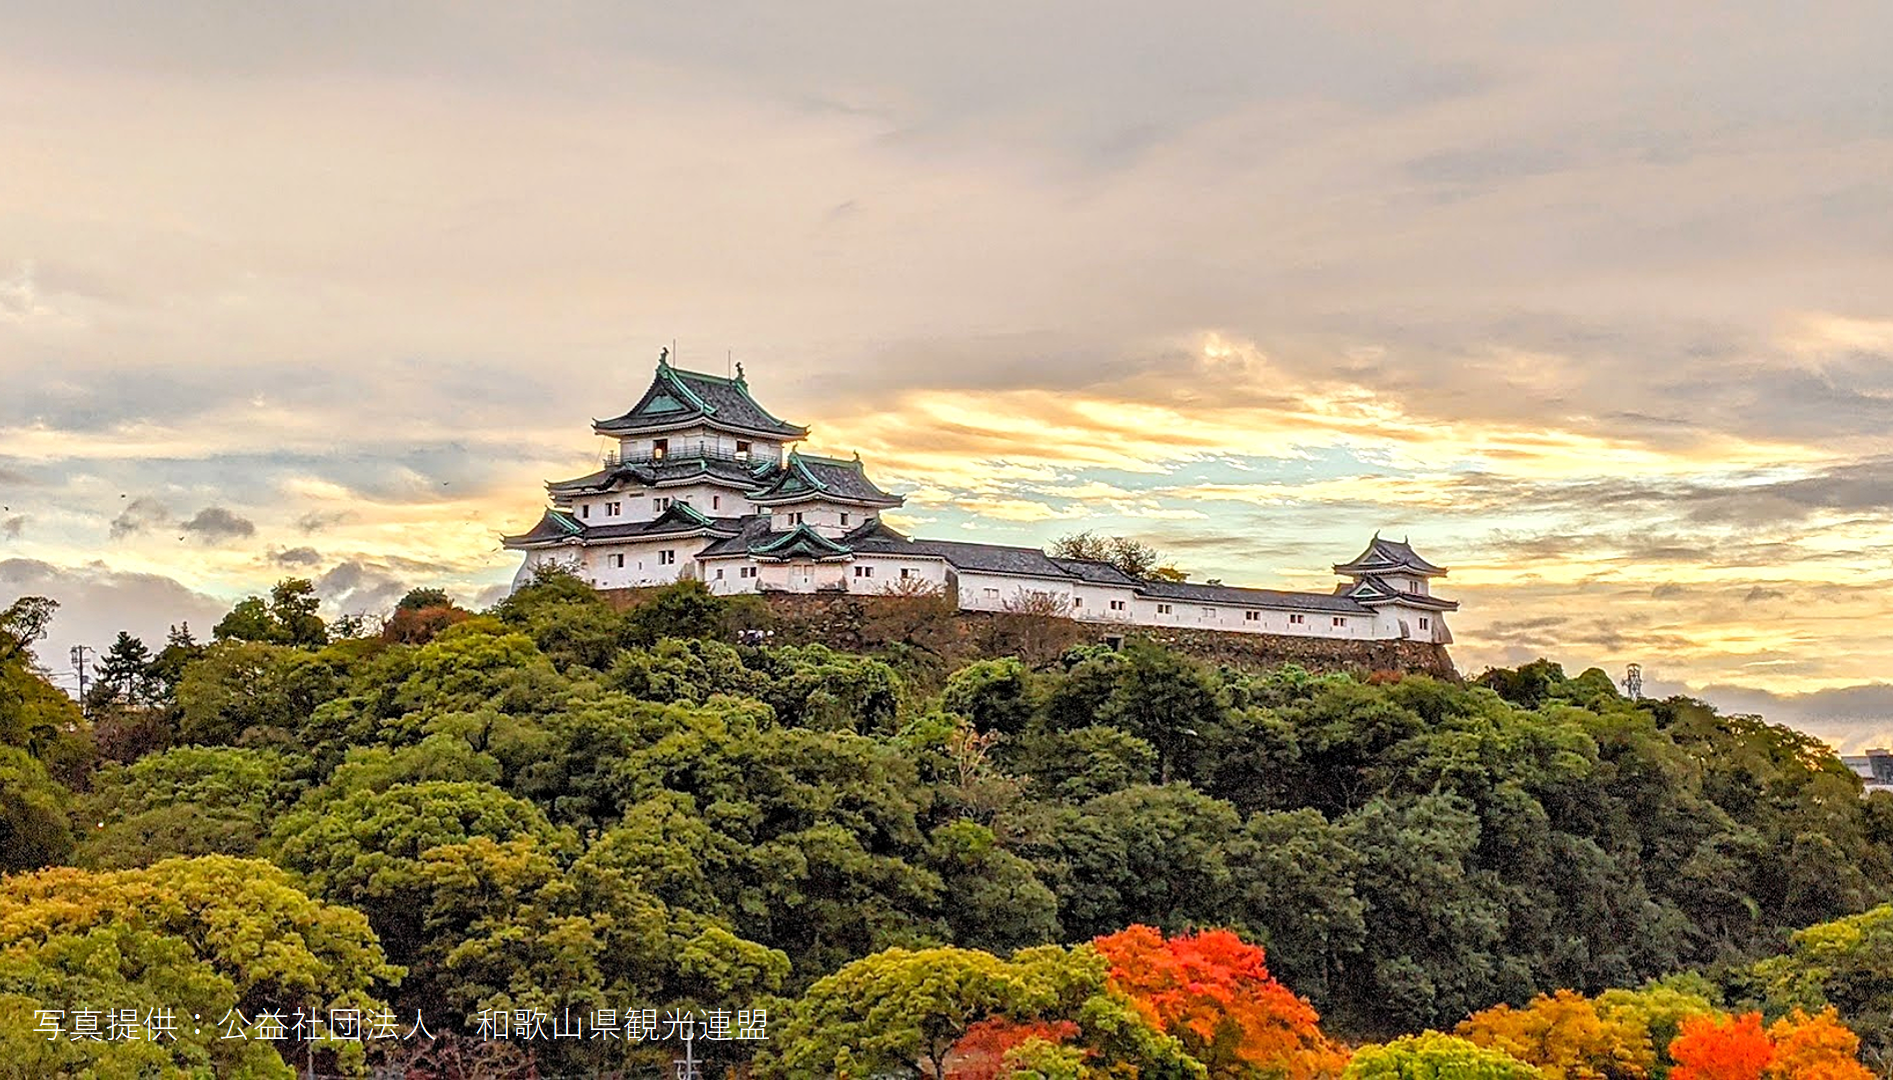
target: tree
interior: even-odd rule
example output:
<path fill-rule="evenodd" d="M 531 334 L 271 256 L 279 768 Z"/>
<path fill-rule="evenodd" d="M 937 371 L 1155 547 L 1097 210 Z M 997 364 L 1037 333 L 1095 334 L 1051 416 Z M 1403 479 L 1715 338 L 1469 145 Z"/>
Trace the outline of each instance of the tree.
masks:
<path fill-rule="evenodd" d="M 1669 1055 L 1676 1063 L 1669 1080 L 1760 1080 L 1774 1060 L 1775 1049 L 1763 1027 L 1760 1013 L 1748 1013 L 1738 1016 L 1695 1016 L 1683 1020 L 1680 1033 L 1668 1048 Z"/>
<path fill-rule="evenodd" d="M 287 738 L 299 729 L 321 703 L 339 691 L 333 671 L 312 652 L 287 646 L 227 638 L 209 647 L 202 658 L 189 665 L 179 683 L 176 697 L 181 712 L 180 735 L 190 743 L 232 744 L 255 730 L 271 738 Z"/>
<path fill-rule="evenodd" d="M 104 869 L 138 866 L 172 857 L 220 854 L 246 856 L 256 853 L 273 819 L 278 791 L 288 778 L 289 762 L 274 752 L 226 747 L 180 747 L 142 758 L 128 765 L 109 764 L 95 774 L 91 791 L 79 799 L 76 816 L 85 829 L 76 857 L 82 865 Z"/>
<path fill-rule="evenodd" d="M 1089 530 L 1061 537 L 1055 541 L 1048 554 L 1056 558 L 1077 559 L 1107 563 L 1129 576 L 1141 580 L 1159 579 L 1174 581 L 1186 580 L 1187 575 L 1164 563 L 1163 557 L 1152 547 L 1135 539 L 1118 536 L 1099 536 Z"/>
<path fill-rule="evenodd" d="M 456 605 L 444 590 L 433 588 L 416 588 L 404 595 L 382 626 L 380 637 L 384 642 L 404 644 L 426 644 L 448 627 L 472 617 L 472 613 Z"/>
<path fill-rule="evenodd" d="M 312 583 L 306 579 L 287 578 L 272 587 L 268 613 L 284 644 L 301 648 L 318 648 L 328 642 L 329 638 L 325 623 L 317 614 L 320 603 Z"/>
<path fill-rule="evenodd" d="M 1798 1010 L 1770 1025 L 1769 1036 L 1775 1047 L 1775 1055 L 1768 1074 L 1771 1080 L 1874 1080 L 1874 1074 L 1858 1061 L 1860 1038 L 1838 1022 L 1835 1011 L 1828 1009 L 1815 1017 Z"/>
<path fill-rule="evenodd" d="M 1726 984 L 1731 993 L 1751 1001 L 1773 1016 L 1800 1010 L 1818 1015 L 1828 1008 L 1838 1009 L 1863 1039 L 1863 1057 L 1883 1072 L 1893 1064 L 1893 904 L 1885 904 L 1861 914 L 1812 926 L 1793 933 L 1787 953 L 1757 962 L 1747 970 L 1735 972 Z"/>
<path fill-rule="evenodd" d="M 853 963 L 811 986 L 782 1027 L 781 1043 L 762 1072 L 797 1079 L 822 1075 L 900 1075 L 944 1080 L 948 1053 L 975 1025 L 995 1015 L 1028 1015 L 1056 1004 L 1033 990 L 1010 963 L 986 953 L 960 949 L 890 949 Z"/>
<path fill-rule="evenodd" d="M 966 716 L 980 732 L 997 731 L 1007 735 L 1016 735 L 1023 731 L 1035 712 L 1034 688 L 1032 674 L 1018 658 L 1007 658 L 976 661 L 957 670 L 947 680 L 943 695 L 943 705 L 946 710 Z"/>
<path fill-rule="evenodd" d="M 401 970 L 386 963 L 367 922 L 359 913 L 311 899 L 284 872 L 266 863 L 218 856 L 166 861 L 145 869 L 102 873 L 62 868 L 0 880 L 0 925 L 8 926 L 8 948 L 0 952 L 0 1059 L 15 1076 L 203 1075 L 290 1078 L 293 1074 L 270 1041 L 222 1038 L 233 1020 L 244 1030 L 265 1010 L 286 1019 L 299 1008 L 356 1009 L 366 1016 L 383 1007 L 377 990 L 401 978 Z M 49 1039 L 38 1029 L 45 1009 L 70 1029 L 74 1009 L 136 1009 L 141 1018 L 169 1017 L 170 1037 L 98 1042 Z M 361 1046 L 339 1043 L 340 1051 L 320 1046 L 318 1061 L 359 1068 Z M 283 1051 L 296 1054 L 303 1047 L 289 1042 Z"/>
<path fill-rule="evenodd" d="M 626 617 L 626 638 L 628 643 L 648 645 L 664 638 L 726 639 L 730 633 L 729 620 L 733 600 L 715 595 L 704 582 L 693 579 L 685 579 L 658 589 L 631 608 Z"/>
<path fill-rule="evenodd" d="M 49 598 L 34 596 L 26 596 L 18 598 L 0 613 L 0 664 L 7 664 L 24 658 L 33 644 L 43 638 L 58 604 Z"/>
<path fill-rule="evenodd" d="M 239 602 L 214 628 L 213 635 L 218 641 L 233 640 L 282 645 L 299 648 L 313 649 L 329 643 L 329 628 L 317 613 L 320 605 L 311 581 L 300 578 L 284 578 L 272 587 L 269 599 L 251 596 Z"/>
<path fill-rule="evenodd" d="M 1133 926 L 1092 943 L 1108 962 L 1111 986 L 1129 996 L 1159 1030 L 1179 1038 L 1189 1055 L 1206 1066 L 1210 1077 L 1231 1079 L 1270 1074 L 1292 1080 L 1335 1076 L 1346 1062 L 1346 1054 L 1319 1030 L 1316 1010 L 1269 975 L 1262 950 L 1227 930 L 1207 930 L 1166 939 L 1150 926 Z"/>
<path fill-rule="evenodd" d="M 1480 1046 L 1495 1049 L 1539 1068 L 1546 1077 L 1598 1080 L 1646 1080 L 1656 1067 L 1657 1054 L 1647 1027 L 1635 1014 L 1624 1010 L 1601 1010 L 1593 1002 L 1570 990 L 1559 990 L 1552 996 L 1536 996 L 1525 1009 L 1502 1005 L 1477 1013 L 1459 1024 L 1455 1033 Z"/>
<path fill-rule="evenodd" d="M 1384 1045 L 1369 1045 L 1358 1050 L 1342 1075 L 1343 1080 L 1541 1080 L 1539 1070 L 1502 1052 L 1483 1048 L 1465 1039 L 1430 1031 L 1423 1034 L 1404 1036 Z"/>
<path fill-rule="evenodd" d="M 1233 849 L 1234 878 L 1245 885 L 1234 907 L 1244 926 L 1258 935 L 1267 949 L 1271 970 L 1287 984 L 1315 999 L 1329 999 L 1346 973 L 1347 965 L 1362 953 L 1367 941 L 1366 905 L 1355 889 L 1355 878 L 1366 859 L 1348 845 L 1341 828 L 1312 809 L 1254 814 L 1245 823 L 1241 840 Z"/>
<path fill-rule="evenodd" d="M 437 588 L 419 587 L 412 589 L 399 600 L 395 607 L 396 612 L 405 611 L 420 611 L 432 608 L 440 608 L 455 607 L 454 602 L 445 590 Z"/>
<path fill-rule="evenodd" d="M 1052 941 L 1057 937 L 1057 897 L 1035 877 L 1031 863 L 999 847 L 990 829 L 963 819 L 936 829 L 929 840 L 928 861 L 941 878 L 946 903 L 943 914 L 957 944 L 1002 953 Z"/>
<path fill-rule="evenodd" d="M 1201 754 L 1222 729 L 1228 701 L 1216 673 L 1180 655 L 1137 639 L 1120 651 L 1114 684 L 1098 715 L 1099 721 L 1121 728 L 1152 746 L 1157 752 L 1157 783 L 1167 783 L 1173 773 L 1189 779 L 1198 775 Z"/>
<path fill-rule="evenodd" d="M 903 1076 L 937 1080 L 953 1075 L 948 1064 L 989 1045 L 994 1019 L 1033 1026 L 1038 1038 L 1026 1038 L 1012 1049 L 1072 1080 L 1125 1076 L 1151 1080 L 1206 1080 L 1202 1064 L 1189 1057 L 1176 1038 L 1157 1030 L 1142 1012 L 1108 986 L 1106 961 L 1095 948 L 1050 946 L 1021 951 L 1009 960 L 965 949 L 887 950 L 854 962 L 814 984 L 791 1008 L 755 1067 L 764 1080 L 813 1080 L 818 1077 Z M 1071 1043 L 1047 1057 L 1044 1034 L 1065 1034 Z"/>
<path fill-rule="evenodd" d="M 1209 798 L 1184 785 L 1134 787 L 1093 799 L 1079 807 L 1046 807 L 1023 813 L 1006 827 L 1022 833 L 1021 853 L 1034 863 L 1040 880 L 1052 886 L 1060 901 L 1060 923 L 1067 938 L 1099 936 L 1136 922 L 1174 931 L 1218 922 L 1235 883 L 1230 857 L 1241 828 L 1239 815 L 1228 804 Z"/>
<path fill-rule="evenodd" d="M 63 860 L 73 847 L 66 815 L 67 791 L 51 779 L 43 764 L 21 748 L 0 745 L 0 874 L 28 870 Z"/>
<path fill-rule="evenodd" d="M 1507 701 L 1525 708 L 1535 708 L 1542 704 L 1566 678 L 1561 666 L 1547 659 L 1541 658 L 1516 669 L 1490 668 L 1474 680 L 1475 684 L 1492 689 Z"/>
<path fill-rule="evenodd" d="M 119 631 L 111 647 L 101 657 L 97 670 L 97 687 L 99 691 L 133 705 L 149 704 L 153 696 L 153 689 L 150 685 L 150 668 L 153 658 L 149 648 L 139 639 L 124 631 Z"/>
<path fill-rule="evenodd" d="M 392 957 L 404 964 L 420 956 L 435 936 L 428 932 L 430 898 L 423 889 L 425 856 L 432 849 L 481 837 L 501 842 L 524 836 L 532 838 L 543 849 L 558 850 L 572 841 L 552 828 L 537 808 L 488 784 L 454 781 L 426 781 L 394 786 L 384 791 L 360 790 L 330 803 L 301 807 L 277 820 L 270 842 L 278 863 L 302 875 L 316 893 L 364 911 L 376 928 Z"/>

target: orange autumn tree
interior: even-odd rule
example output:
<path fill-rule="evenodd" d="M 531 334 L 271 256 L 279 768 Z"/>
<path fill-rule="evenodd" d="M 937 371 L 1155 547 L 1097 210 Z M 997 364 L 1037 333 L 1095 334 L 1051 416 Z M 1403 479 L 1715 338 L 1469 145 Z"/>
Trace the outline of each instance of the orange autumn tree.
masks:
<path fill-rule="evenodd" d="M 1813 1017 L 1798 1009 L 1770 1026 L 1768 1033 L 1774 1045 L 1774 1059 L 1765 1075 L 1770 1080 L 1874 1080 L 1873 1073 L 1858 1062 L 1859 1037 L 1839 1022 L 1836 1011 L 1830 1008 Z"/>
<path fill-rule="evenodd" d="M 1146 926 L 1135 926 L 1095 940 L 1093 946 L 1108 960 L 1111 986 L 1128 997 L 1159 1030 L 1180 1040 L 1189 1054 L 1207 1067 L 1210 1078 L 1252 1077 L 1264 1070 L 1289 1080 L 1308 1080 L 1336 1076 L 1346 1064 L 1347 1054 L 1319 1031 L 1317 1011 L 1268 974 L 1263 950 L 1227 930 L 1212 930 L 1165 939 L 1159 931 Z"/>
<path fill-rule="evenodd" d="M 1678 1035 L 1669 1048 L 1669 1055 L 1676 1063 L 1669 1080 L 1761 1080 L 1774 1060 L 1775 1047 L 1763 1028 L 1759 1012 L 1738 1016 L 1709 1015 L 1689 1017 L 1683 1021 Z"/>
<path fill-rule="evenodd" d="M 1544 1080 L 1643 1080 L 1653 1074 L 1657 1056 L 1646 1026 L 1633 1015 L 1621 1010 L 1600 1011 L 1595 1003 L 1572 990 L 1560 990 L 1550 997 L 1540 995 L 1522 1010 L 1503 1005 L 1479 1012 L 1458 1025 L 1457 1034 L 1479 1046 L 1502 1051 L 1537 1068 Z"/>

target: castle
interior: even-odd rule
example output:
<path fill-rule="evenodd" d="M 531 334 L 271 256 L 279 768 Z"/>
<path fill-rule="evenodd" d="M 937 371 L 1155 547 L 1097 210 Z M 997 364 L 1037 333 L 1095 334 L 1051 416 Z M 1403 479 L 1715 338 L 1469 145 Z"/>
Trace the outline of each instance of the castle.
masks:
<path fill-rule="evenodd" d="M 1452 641 L 1443 616 L 1458 604 L 1432 595 L 1431 581 L 1448 573 L 1417 555 L 1407 543 L 1374 537 L 1359 556 L 1332 569 L 1346 579 L 1331 593 L 1306 593 L 1134 578 L 1106 562 L 1052 557 L 1037 548 L 910 538 L 883 523 L 880 514 L 904 503 L 872 482 L 861 461 L 813 456 L 793 449 L 810 429 L 777 419 L 752 398 L 739 364 L 733 379 L 677 369 L 661 354 L 652 383 L 631 409 L 616 418 L 592 422 L 595 433 L 617 441 L 596 473 L 547 484 L 552 505 L 529 532 L 502 537 L 505 547 L 526 553 L 515 588 L 546 562 L 563 564 L 600 589 L 658 586 L 693 577 L 717 593 L 944 593 L 961 610 L 1053 612 L 1088 622 L 1363 640 Z"/>

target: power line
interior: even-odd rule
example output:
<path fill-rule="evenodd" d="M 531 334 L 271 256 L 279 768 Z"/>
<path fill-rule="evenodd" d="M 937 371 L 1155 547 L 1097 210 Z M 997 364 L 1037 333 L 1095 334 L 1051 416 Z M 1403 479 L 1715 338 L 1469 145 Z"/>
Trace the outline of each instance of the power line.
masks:
<path fill-rule="evenodd" d="M 83 712 L 87 684 L 86 663 L 89 646 L 81 644 L 72 646 L 70 652 L 71 661 L 77 674 L 79 695 Z"/>

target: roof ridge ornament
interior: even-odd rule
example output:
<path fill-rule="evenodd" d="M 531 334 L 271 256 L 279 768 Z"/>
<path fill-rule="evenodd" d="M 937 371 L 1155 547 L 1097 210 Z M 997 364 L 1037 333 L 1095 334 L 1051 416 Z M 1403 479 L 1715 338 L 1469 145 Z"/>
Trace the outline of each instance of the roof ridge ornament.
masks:
<path fill-rule="evenodd" d="M 661 347 L 658 362 L 658 369 L 664 369 L 669 367 L 669 347 Z"/>

